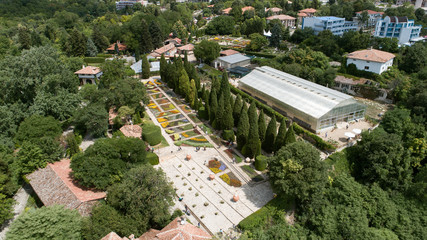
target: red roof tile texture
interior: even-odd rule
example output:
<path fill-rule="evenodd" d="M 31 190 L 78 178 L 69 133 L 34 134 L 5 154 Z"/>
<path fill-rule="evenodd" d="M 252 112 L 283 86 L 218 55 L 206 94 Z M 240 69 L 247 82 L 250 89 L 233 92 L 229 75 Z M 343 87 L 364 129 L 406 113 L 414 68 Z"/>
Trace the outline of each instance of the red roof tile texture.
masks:
<path fill-rule="evenodd" d="M 81 69 L 74 73 L 75 74 L 84 74 L 95 75 L 99 73 L 100 72 L 101 72 L 100 68 L 98 67 L 90 66 L 86 66 L 88 67 L 85 67 Z"/>
<path fill-rule="evenodd" d="M 301 10 L 298 12 L 307 13 L 316 13 L 317 11 L 317 10 L 312 8 L 309 8 Z"/>
<path fill-rule="evenodd" d="M 368 11 L 366 12 L 370 15 L 375 14 L 381 14 L 381 15 L 385 13 L 383 12 L 377 12 L 372 10 L 364 10 L 364 11 Z M 363 11 L 358 11 L 360 12 L 356 12 L 357 14 L 361 14 Z"/>
<path fill-rule="evenodd" d="M 233 55 L 239 53 L 238 51 L 231 49 L 226 49 L 228 50 L 224 50 L 220 52 L 220 55 L 223 56 L 228 56 Z"/>
<path fill-rule="evenodd" d="M 114 51 L 115 50 L 115 46 L 117 43 L 118 47 L 118 50 L 121 51 L 125 51 L 127 48 L 127 46 L 123 44 L 118 41 L 117 42 L 110 45 L 106 50 L 110 51 Z"/>
<path fill-rule="evenodd" d="M 281 15 L 274 15 L 267 18 L 265 19 L 270 20 L 277 19 L 282 21 L 285 20 L 293 20 L 297 19 L 293 17 L 288 15 L 283 15 L 283 14 Z"/>
<path fill-rule="evenodd" d="M 354 59 L 369 61 L 378 62 L 384 63 L 394 58 L 395 56 L 394 54 L 374 49 L 368 49 L 366 50 L 361 50 L 350 53 L 347 56 L 347 58 Z"/>

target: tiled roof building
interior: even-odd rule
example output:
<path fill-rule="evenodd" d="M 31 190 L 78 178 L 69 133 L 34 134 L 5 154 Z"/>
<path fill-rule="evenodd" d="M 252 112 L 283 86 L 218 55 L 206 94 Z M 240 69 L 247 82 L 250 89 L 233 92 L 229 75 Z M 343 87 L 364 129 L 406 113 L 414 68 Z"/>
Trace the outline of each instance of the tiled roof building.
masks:
<path fill-rule="evenodd" d="M 64 159 L 58 162 L 48 164 L 45 168 L 39 169 L 33 173 L 27 176 L 33 189 L 45 206 L 56 204 L 64 205 L 66 208 L 78 210 L 82 216 L 88 216 L 92 209 L 99 199 L 102 199 L 106 197 L 106 193 L 101 191 L 96 191 L 80 186 L 71 176 L 70 159 Z"/>

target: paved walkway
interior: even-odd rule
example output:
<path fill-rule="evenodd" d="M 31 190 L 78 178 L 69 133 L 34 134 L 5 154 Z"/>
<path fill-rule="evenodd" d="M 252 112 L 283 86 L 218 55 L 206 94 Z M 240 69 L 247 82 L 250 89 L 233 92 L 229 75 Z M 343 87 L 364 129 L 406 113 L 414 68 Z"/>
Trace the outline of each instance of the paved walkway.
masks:
<path fill-rule="evenodd" d="M 158 87 L 149 94 L 151 100 L 158 107 L 162 109 L 158 103 L 159 99 L 167 99 L 183 116 L 193 126 L 197 126 L 197 129 L 204 138 L 215 147 L 197 151 L 194 147 L 182 146 L 182 150 L 178 151 L 178 147 L 173 142 L 162 126 L 162 134 L 171 146 L 154 150 L 159 154 L 160 164 L 156 166 L 163 169 L 170 181 L 172 181 L 177 195 L 183 197 L 180 207 L 187 205 L 193 214 L 192 218 L 196 219 L 212 233 L 218 233 L 221 228 L 224 232 L 228 230 L 245 218 L 262 207 L 274 197 L 270 186 L 268 182 L 264 182 L 253 186 L 247 184 L 251 179 L 239 168 L 243 163 L 238 164 L 233 164 L 232 159 L 223 151 L 227 149 L 225 146 L 218 146 L 188 115 L 185 111 L 181 108 L 182 104 L 178 104 L 162 89 Z M 205 165 L 214 158 L 222 162 L 226 167 L 225 171 L 215 174 L 215 180 L 209 180 L 209 175 L 214 173 Z M 243 184 L 240 188 L 232 187 L 219 178 L 221 174 L 232 172 Z M 147 109 L 147 113 L 156 125 L 161 126 L 157 119 L 151 110 Z M 233 195 L 238 195 L 240 199 L 236 202 L 232 201 Z M 162 98 L 152 98 L 159 93 L 164 94 Z M 191 155 L 191 160 L 186 160 L 186 155 Z M 153 82 L 157 77 L 149 79 Z M 195 225 L 197 223 L 190 219 Z"/>
<path fill-rule="evenodd" d="M 14 213 L 14 217 L 4 224 L 1 228 L 0 236 L 0 240 L 5 240 L 6 238 L 6 233 L 8 230 L 11 223 L 25 210 L 25 206 L 27 205 L 28 197 L 29 199 L 30 188 L 26 188 L 25 186 L 20 188 L 17 192 L 14 197 L 15 202 L 13 213 Z"/>

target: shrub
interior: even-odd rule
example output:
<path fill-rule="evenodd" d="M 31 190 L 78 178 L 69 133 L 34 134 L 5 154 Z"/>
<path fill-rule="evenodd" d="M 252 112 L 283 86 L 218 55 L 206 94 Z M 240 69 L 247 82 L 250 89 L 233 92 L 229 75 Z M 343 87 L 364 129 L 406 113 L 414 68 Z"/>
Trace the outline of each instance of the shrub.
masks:
<path fill-rule="evenodd" d="M 177 217 L 179 217 L 183 215 L 183 212 L 179 209 L 175 209 L 175 210 L 172 215 L 171 218 L 172 220 L 176 218 Z"/>
<path fill-rule="evenodd" d="M 200 107 L 198 111 L 198 115 L 201 119 L 208 120 L 209 118 L 209 116 L 207 110 L 206 111 L 205 107 L 201 106 L 203 107 Z"/>
<path fill-rule="evenodd" d="M 262 171 L 266 169 L 267 165 L 267 157 L 263 155 L 260 155 L 256 157 L 255 162 L 255 169 L 259 171 Z"/>
<path fill-rule="evenodd" d="M 224 130 L 222 134 L 222 138 L 227 141 L 233 141 L 234 143 L 235 139 L 235 135 L 233 130 Z"/>
<path fill-rule="evenodd" d="M 153 124 L 144 124 L 142 128 L 143 129 L 142 138 L 152 146 L 156 145 L 161 143 L 162 137 L 161 131 L 160 127 L 157 126 Z"/>
<path fill-rule="evenodd" d="M 151 165 L 158 165 L 159 163 L 159 156 L 158 158 L 157 154 L 150 152 L 148 152 L 146 157 L 148 161 Z"/>
<path fill-rule="evenodd" d="M 86 57 L 85 56 L 84 61 L 86 64 L 93 63 L 103 63 L 105 62 L 105 58 L 103 57 Z"/>

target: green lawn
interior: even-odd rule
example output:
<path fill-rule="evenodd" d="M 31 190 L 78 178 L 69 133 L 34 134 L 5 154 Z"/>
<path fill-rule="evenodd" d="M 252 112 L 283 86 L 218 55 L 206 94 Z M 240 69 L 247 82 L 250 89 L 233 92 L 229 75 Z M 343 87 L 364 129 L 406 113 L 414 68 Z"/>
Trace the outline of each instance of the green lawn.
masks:
<path fill-rule="evenodd" d="M 282 214 L 285 215 L 288 210 L 290 210 L 293 204 L 293 199 L 286 197 L 277 197 L 273 199 L 260 209 L 244 219 L 238 224 L 239 228 L 245 231 L 251 231 L 257 229 L 268 227 L 270 223 L 270 217 L 277 216 Z"/>

